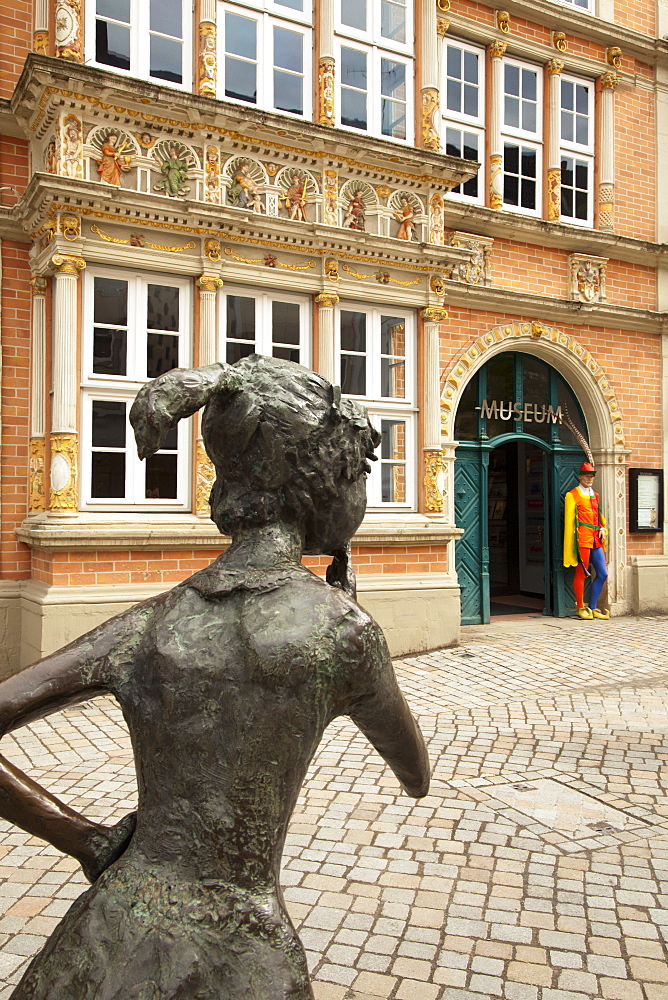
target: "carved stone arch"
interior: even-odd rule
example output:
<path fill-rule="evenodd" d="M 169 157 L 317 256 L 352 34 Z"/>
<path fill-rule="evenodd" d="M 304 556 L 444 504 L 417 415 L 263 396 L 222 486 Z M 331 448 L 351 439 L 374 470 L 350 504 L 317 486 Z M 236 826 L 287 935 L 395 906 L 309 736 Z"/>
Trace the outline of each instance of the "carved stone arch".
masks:
<path fill-rule="evenodd" d="M 248 171 L 253 180 L 258 184 L 265 185 L 269 183 L 269 177 L 263 165 L 259 161 L 247 156 L 239 155 L 235 155 L 225 161 L 222 172 L 225 177 L 231 180 L 244 163 L 248 165 Z"/>
<path fill-rule="evenodd" d="M 293 176 L 297 175 L 306 181 L 310 191 L 308 191 L 311 197 L 320 196 L 321 190 L 321 186 L 319 180 L 312 172 L 300 167 L 293 167 L 289 165 L 279 171 L 276 177 L 275 182 L 276 186 L 283 188 L 289 187 Z"/>
<path fill-rule="evenodd" d="M 201 158 L 197 151 L 189 144 L 180 139 L 172 138 L 167 137 L 156 142 L 151 151 L 152 156 L 156 162 L 161 163 L 170 158 L 170 150 L 173 146 L 177 151 L 179 156 L 183 158 L 187 161 L 190 168 L 195 169 L 201 168 Z"/>
<path fill-rule="evenodd" d="M 275 185 L 279 189 L 277 205 L 277 210 L 292 220 L 313 222 L 318 220 L 322 211 L 322 199 L 320 183 L 315 175 L 302 167 L 288 165 L 278 172 L 275 179 Z M 301 194 L 299 189 L 301 184 Z"/>
<path fill-rule="evenodd" d="M 629 453 L 626 447 L 623 416 L 613 388 L 603 368 L 589 350 L 574 337 L 558 329 L 535 321 L 514 321 L 493 327 L 474 340 L 443 375 L 441 397 L 442 442 L 447 476 L 446 495 L 449 501 L 448 515 L 454 523 L 454 463 L 457 442 L 454 438 L 455 417 L 464 389 L 476 372 L 494 356 L 507 351 L 527 353 L 539 358 L 555 368 L 565 379 L 577 397 L 586 419 L 590 444 L 599 473 L 597 481 L 605 506 L 610 534 L 609 559 L 610 576 L 609 595 L 613 611 L 620 613 L 628 610 L 626 550 L 626 518 L 627 504 L 626 467 Z"/>
<path fill-rule="evenodd" d="M 114 135 L 118 137 L 117 146 L 129 155 L 133 156 L 140 155 L 142 151 L 135 137 L 128 131 L 124 129 L 114 127 L 107 124 L 102 126 L 94 127 L 87 136 L 85 144 L 93 149 L 99 155 L 102 146 L 107 140 L 110 135 Z"/>
<path fill-rule="evenodd" d="M 363 217 L 370 215 L 377 215 L 379 207 L 379 199 L 374 189 L 366 182 L 353 180 L 349 180 L 342 186 L 339 197 L 339 225 L 351 229 L 368 228 L 365 221 L 361 225 L 351 224 L 356 221 L 350 209 L 358 191 L 358 197 L 364 205 Z"/>
<path fill-rule="evenodd" d="M 393 211 L 400 211 L 402 198 L 407 198 L 410 203 L 413 207 L 417 215 L 426 217 L 426 208 L 421 198 L 413 192 L 409 190 L 397 189 L 392 194 L 389 199 L 389 208 Z"/>

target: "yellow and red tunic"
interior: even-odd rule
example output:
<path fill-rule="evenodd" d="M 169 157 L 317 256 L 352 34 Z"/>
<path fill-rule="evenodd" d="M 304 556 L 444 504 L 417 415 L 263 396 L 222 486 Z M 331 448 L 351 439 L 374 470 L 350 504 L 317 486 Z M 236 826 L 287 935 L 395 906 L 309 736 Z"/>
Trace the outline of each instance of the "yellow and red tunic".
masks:
<path fill-rule="evenodd" d="M 566 567 L 579 565 L 578 549 L 605 548 L 598 530 L 606 525 L 606 520 L 600 510 L 600 496 L 595 491 L 592 497 L 581 491 L 580 485 L 565 494 L 564 548 L 563 555 L 563 562 Z"/>

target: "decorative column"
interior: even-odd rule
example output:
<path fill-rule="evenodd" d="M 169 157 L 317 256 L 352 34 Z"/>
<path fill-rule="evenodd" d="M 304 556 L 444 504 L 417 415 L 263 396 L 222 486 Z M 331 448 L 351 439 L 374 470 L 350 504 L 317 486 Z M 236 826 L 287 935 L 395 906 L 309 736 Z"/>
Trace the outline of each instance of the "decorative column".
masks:
<path fill-rule="evenodd" d="M 614 225 L 614 92 L 621 79 L 614 71 L 608 71 L 600 77 L 601 87 L 601 108 L 599 197 L 598 198 L 598 228 L 603 231 L 612 232 Z"/>
<path fill-rule="evenodd" d="M 498 40 L 491 43 L 488 48 L 491 58 L 491 106 L 489 144 L 490 186 L 490 208 L 495 209 L 501 209 L 503 205 L 503 149 L 501 135 L 501 127 L 503 99 L 503 65 L 502 61 L 508 43 Z"/>
<path fill-rule="evenodd" d="M 432 2 L 422 4 L 422 21 L 421 42 L 422 46 L 421 91 L 421 144 L 423 148 L 438 152 L 441 147 L 439 134 L 440 124 L 437 120 L 440 106 L 438 49 L 439 37 L 437 30 L 437 6 Z"/>
<path fill-rule="evenodd" d="M 204 273 L 196 281 L 199 291 L 199 366 L 207 366 L 213 364 L 218 360 L 217 339 L 217 293 L 224 283 L 222 278 L 215 274 Z M 207 518 L 210 514 L 209 498 L 215 477 L 215 470 L 205 450 L 201 434 L 201 421 L 199 422 L 196 444 L 196 475 L 195 510 L 198 516 Z"/>
<path fill-rule="evenodd" d="M 216 15 L 216 0 L 200 0 L 199 43 L 198 78 L 198 94 L 215 98 L 217 94 L 217 38 Z"/>
<path fill-rule="evenodd" d="M 335 350 L 334 307 L 339 301 L 339 297 L 335 292 L 325 291 L 316 296 L 315 300 L 318 307 L 319 337 L 319 358 L 318 371 L 325 378 L 334 384 L 340 384 L 340 379 L 335 372 Z"/>
<path fill-rule="evenodd" d="M 81 257 L 57 252 L 51 259 L 50 265 L 54 272 L 52 347 L 52 367 L 51 470 L 49 509 L 52 514 L 71 516 L 78 510 L 78 430 L 77 426 L 78 378 L 77 343 L 78 321 L 78 276 L 87 264 Z"/>
<path fill-rule="evenodd" d="M 561 154 L 560 150 L 561 142 L 561 92 L 560 87 L 561 79 L 560 75 L 564 67 L 564 61 L 553 57 L 547 64 L 547 70 L 549 77 L 549 103 L 547 177 L 547 221 L 559 222 L 561 212 Z"/>
<path fill-rule="evenodd" d="M 439 325 L 448 315 L 446 309 L 440 306 L 430 306 L 420 311 L 423 323 L 424 363 L 424 386 L 423 407 L 424 429 L 423 464 L 423 478 L 426 513 L 431 516 L 442 518 L 444 514 L 444 464 L 441 443 L 440 372 Z"/>
<path fill-rule="evenodd" d="M 45 468 L 45 395 L 46 297 L 47 281 L 45 277 L 33 277 L 30 283 L 32 290 L 32 332 L 31 355 L 31 412 L 29 488 L 29 499 L 28 508 L 30 513 L 43 512 L 46 508 L 46 498 L 44 478 Z"/>
<path fill-rule="evenodd" d="M 324 125 L 335 126 L 335 87 L 334 0 L 321 0 L 319 7 L 320 20 L 319 27 L 319 41 L 320 53 L 318 65 L 318 122 Z"/>
<path fill-rule="evenodd" d="M 82 26 L 82 5 L 81 0 L 56 0 L 55 9 L 55 53 L 57 57 L 78 62 L 83 62 Z"/>
<path fill-rule="evenodd" d="M 36 0 L 35 5 L 33 43 L 33 51 L 39 54 L 48 55 L 49 43 L 48 18 L 48 0 Z"/>

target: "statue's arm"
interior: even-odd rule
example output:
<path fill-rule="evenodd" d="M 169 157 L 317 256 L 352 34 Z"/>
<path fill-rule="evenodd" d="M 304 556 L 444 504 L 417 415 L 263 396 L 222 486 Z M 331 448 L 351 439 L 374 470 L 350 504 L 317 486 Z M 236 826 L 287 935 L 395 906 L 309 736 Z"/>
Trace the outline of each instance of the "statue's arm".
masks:
<path fill-rule="evenodd" d="M 369 691 L 358 700 L 348 714 L 392 769 L 407 794 L 418 799 L 428 794 L 430 775 L 428 755 L 423 737 L 398 685 L 384 638 L 378 629 L 376 648 L 371 654 L 374 662 L 372 669 L 373 682 Z"/>
<path fill-rule="evenodd" d="M 77 703 L 109 690 L 109 680 L 124 659 L 128 663 L 130 637 L 137 634 L 138 623 L 119 618 L 108 622 L 62 649 L 0 682 L 0 736 L 69 705 Z M 43 788 L 4 757 L 0 757 L 0 817 L 43 839 L 80 862 L 87 877 L 92 881 L 125 849 L 134 829 L 134 814 L 112 827 L 106 827 L 88 820 Z M 131 611 L 126 618 L 134 617 Z"/>

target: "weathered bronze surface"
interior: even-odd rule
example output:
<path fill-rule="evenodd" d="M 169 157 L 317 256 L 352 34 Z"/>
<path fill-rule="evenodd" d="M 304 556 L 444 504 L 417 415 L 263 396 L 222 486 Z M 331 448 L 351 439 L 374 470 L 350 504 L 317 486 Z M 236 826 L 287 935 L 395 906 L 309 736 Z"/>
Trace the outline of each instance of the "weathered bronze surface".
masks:
<path fill-rule="evenodd" d="M 0 684 L 0 728 L 3 733 L 99 693 L 111 692 L 122 706 L 134 748 L 139 794 L 138 810 L 114 827 L 88 822 L 0 757 L 0 815 L 77 859 L 93 885 L 75 902 L 12 994 L 13 1000 L 302 1000 L 313 997 L 302 947 L 285 909 L 278 878 L 287 826 L 310 761 L 329 722 L 348 714 L 390 765 L 407 793 L 418 798 L 429 790 L 428 760 L 422 737 L 398 687 L 381 630 L 352 598 L 347 546 L 365 510 L 365 475 L 378 437 L 363 411 L 318 375 L 290 363 L 253 356 L 234 365 L 168 373 L 142 389 L 131 412 L 141 456 L 152 455 L 178 420 L 203 406 L 203 437 L 218 476 L 211 497 L 213 521 L 234 539 L 229 549 L 210 566 L 163 595 L 135 607 Z M 300 565 L 303 552 L 334 554 L 327 584 Z"/>

